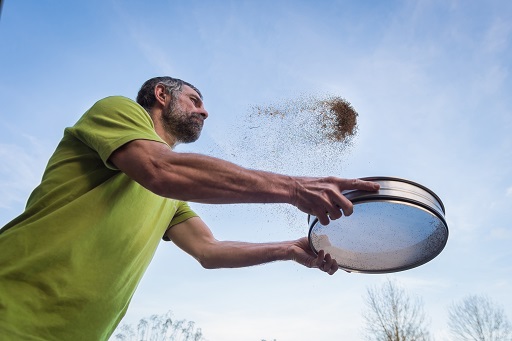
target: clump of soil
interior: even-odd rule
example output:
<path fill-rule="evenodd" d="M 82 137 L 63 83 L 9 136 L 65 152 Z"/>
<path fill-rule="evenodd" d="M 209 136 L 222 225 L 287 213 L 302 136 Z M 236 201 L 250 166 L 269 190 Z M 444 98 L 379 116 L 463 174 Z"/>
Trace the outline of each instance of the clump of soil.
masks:
<path fill-rule="evenodd" d="M 328 140 L 340 142 L 350 138 L 356 134 L 357 130 L 357 120 L 358 114 L 349 102 L 340 97 L 334 97 L 330 99 L 322 102 L 323 106 L 328 110 L 319 114 L 322 121 L 322 128 L 325 129 L 324 135 Z"/>
<path fill-rule="evenodd" d="M 322 142 L 330 142 L 350 144 L 353 136 L 357 133 L 357 120 L 358 114 L 349 102 L 343 98 L 338 96 L 331 96 L 323 99 L 312 96 L 303 96 L 298 99 L 284 101 L 280 103 L 263 106 L 252 106 L 253 115 L 264 116 L 271 118 L 288 119 L 297 119 L 303 121 L 307 121 L 308 125 L 303 128 L 310 129 L 314 126 L 316 135 L 315 142 L 320 136 L 325 140 Z"/>

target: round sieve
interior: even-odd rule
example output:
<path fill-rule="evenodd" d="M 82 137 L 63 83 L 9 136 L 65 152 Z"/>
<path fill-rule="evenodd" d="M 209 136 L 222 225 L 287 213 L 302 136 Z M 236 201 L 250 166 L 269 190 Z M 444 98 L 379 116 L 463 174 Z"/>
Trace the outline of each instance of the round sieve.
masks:
<path fill-rule="evenodd" d="M 342 192 L 354 204 L 354 211 L 352 215 L 332 221 L 327 225 L 322 225 L 315 216 L 308 216 L 310 248 L 316 253 L 323 250 L 336 260 L 340 268 L 349 272 L 372 273 L 386 273 L 402 271 L 425 264 L 437 256 L 445 247 L 448 237 L 448 229 L 445 219 L 445 208 L 440 198 L 428 188 L 412 181 L 393 177 L 369 177 L 361 179 L 380 183 L 380 191 L 370 192 L 355 190 Z"/>

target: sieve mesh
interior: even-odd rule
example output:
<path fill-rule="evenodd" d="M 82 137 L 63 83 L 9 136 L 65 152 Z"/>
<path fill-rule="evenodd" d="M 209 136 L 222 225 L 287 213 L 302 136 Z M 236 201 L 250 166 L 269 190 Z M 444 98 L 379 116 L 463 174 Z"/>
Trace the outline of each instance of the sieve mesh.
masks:
<path fill-rule="evenodd" d="M 312 224 L 309 237 L 312 248 L 317 252 L 323 250 L 336 260 L 340 267 L 348 271 L 372 273 L 383 273 L 401 271 L 421 265 L 431 260 L 439 254 L 445 246 L 448 236 L 448 230 L 444 221 L 430 211 L 420 206 L 406 202 L 379 200 L 354 203 L 354 213 L 350 216 L 333 221 L 328 226 L 323 226 L 317 221 Z"/>

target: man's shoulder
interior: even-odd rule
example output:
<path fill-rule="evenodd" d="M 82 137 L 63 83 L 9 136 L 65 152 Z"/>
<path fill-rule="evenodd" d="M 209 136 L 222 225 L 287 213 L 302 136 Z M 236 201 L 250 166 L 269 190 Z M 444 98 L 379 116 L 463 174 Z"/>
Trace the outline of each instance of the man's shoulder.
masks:
<path fill-rule="evenodd" d="M 94 106 L 101 105 L 111 106 L 120 105 L 131 105 L 140 106 L 135 101 L 129 98 L 122 96 L 117 95 L 115 96 L 109 96 L 99 100 L 94 104 Z"/>
<path fill-rule="evenodd" d="M 91 106 L 73 126 L 69 128 L 73 131 L 79 129 L 92 129 L 96 130 L 101 128 L 106 127 L 110 130 L 115 127 L 122 128 L 127 128 L 126 122 L 132 124 L 136 121 L 140 125 L 151 126 L 152 122 L 148 112 L 141 106 L 133 100 L 123 96 L 110 96 L 99 100 Z"/>
<path fill-rule="evenodd" d="M 122 96 L 110 96 L 99 100 L 95 103 L 92 106 L 88 111 L 85 116 L 107 114 L 105 115 L 109 116 L 115 113 L 122 115 L 123 114 L 130 116 L 132 116 L 136 113 L 142 117 L 146 117 L 148 114 L 146 110 L 136 102 L 129 98 Z"/>

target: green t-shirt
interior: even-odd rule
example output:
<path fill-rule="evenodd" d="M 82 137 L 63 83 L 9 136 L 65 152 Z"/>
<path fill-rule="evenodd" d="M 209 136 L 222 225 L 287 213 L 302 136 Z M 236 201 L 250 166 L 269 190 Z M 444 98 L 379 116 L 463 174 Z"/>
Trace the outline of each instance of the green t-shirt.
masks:
<path fill-rule="evenodd" d="M 66 129 L 63 137 L 47 166 L 40 185 L 32 192 L 24 212 L 0 230 L 0 340 L 83 340 L 88 341 L 107 340 L 125 313 L 132 296 L 166 229 L 196 215 L 185 202 L 164 198 L 150 192 L 107 162 L 113 151 L 130 141 L 138 139 L 152 140 L 164 143 L 156 133 L 151 119 L 146 111 L 136 103 L 124 97 L 109 97 L 99 101 L 72 127 Z"/>

